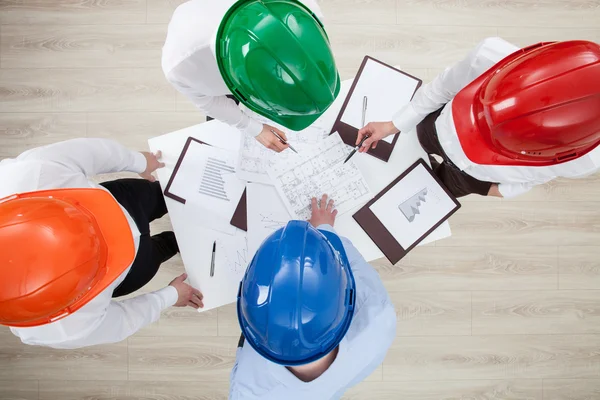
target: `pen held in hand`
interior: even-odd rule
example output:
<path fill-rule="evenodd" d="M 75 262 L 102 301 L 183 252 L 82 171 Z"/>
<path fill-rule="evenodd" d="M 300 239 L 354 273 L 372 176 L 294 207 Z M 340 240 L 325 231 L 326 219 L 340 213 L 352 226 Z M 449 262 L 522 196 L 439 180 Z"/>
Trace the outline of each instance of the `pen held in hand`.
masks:
<path fill-rule="evenodd" d="M 344 165 L 347 161 L 349 161 L 352 156 L 357 152 L 360 147 L 364 144 L 365 140 L 369 138 L 370 136 L 370 134 L 366 134 L 359 143 L 351 152 L 344 161 Z"/>
<path fill-rule="evenodd" d="M 298 153 L 289 143 L 280 136 L 277 132 L 272 129 L 270 131 L 274 134 L 281 143 L 285 145 L 288 145 L 290 149 L 296 153 Z"/>

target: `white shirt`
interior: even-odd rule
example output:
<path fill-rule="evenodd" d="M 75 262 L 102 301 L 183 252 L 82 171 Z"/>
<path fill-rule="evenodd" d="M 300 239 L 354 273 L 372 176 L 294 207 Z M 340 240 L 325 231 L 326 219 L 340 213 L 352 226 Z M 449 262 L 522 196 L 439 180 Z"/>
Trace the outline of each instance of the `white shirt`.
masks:
<path fill-rule="evenodd" d="M 304 400 L 309 399 L 318 400 L 339 399 L 346 390 L 368 377 L 382 362 L 396 335 L 396 316 L 394 307 L 376 270 L 370 266 L 348 239 L 341 237 L 356 283 L 356 305 L 353 318 L 348 331 L 340 343 L 337 356 L 329 368 L 318 378 L 310 382 L 303 382 L 290 372 L 286 367 L 272 362 L 262 357 L 247 343 L 237 351 L 236 362 L 231 374 L 230 400 L 250 400 L 254 399 L 269 400 Z M 330 225 L 320 225 L 318 229 L 335 232 Z"/>
<path fill-rule="evenodd" d="M 168 81 L 180 92 L 190 99 L 192 103 L 207 115 L 230 125 L 249 135 L 256 136 L 262 131 L 263 124 L 247 115 L 233 101 L 225 96 L 231 93 L 221 76 L 214 53 L 214 42 L 216 38 L 216 32 L 224 15 L 237 0 L 191 0 L 177 7 L 169 24 L 166 41 L 162 51 L 162 69 Z M 322 22 L 323 15 L 315 0 L 302 0 Z"/>
<path fill-rule="evenodd" d="M 487 38 L 480 43 L 465 59 L 447 68 L 430 83 L 420 88 L 411 102 L 400 110 L 393 118 L 394 125 L 402 132 L 409 132 L 430 113 L 447 104 L 436 122 L 438 137 L 443 149 L 452 162 L 460 169 L 477 179 L 488 182 L 499 183 L 499 190 L 504 197 L 509 198 L 525 193 L 536 185 L 547 183 L 557 177 L 581 178 L 597 172 L 600 167 L 600 146 L 583 156 L 567 162 L 550 166 L 504 166 L 476 164 L 467 157 L 461 146 L 454 123 L 452 112 L 452 100 L 457 93 L 480 75 L 506 56 L 519 49 L 501 38 Z"/>
<path fill-rule="evenodd" d="M 131 151 L 113 141 L 101 139 L 74 139 L 26 151 L 15 159 L 5 159 L 0 162 L 0 198 L 24 192 L 62 188 L 105 188 L 90 181 L 88 177 L 100 174 L 127 171 L 141 173 L 146 169 L 146 159 L 140 152 Z M 69 316 L 49 324 L 28 328 L 11 328 L 12 332 L 25 344 L 40 345 L 56 348 L 70 349 L 106 343 L 120 342 L 145 326 L 158 320 L 162 310 L 175 304 L 177 300 L 177 290 L 170 286 L 156 292 L 121 301 L 111 300 L 114 289 L 125 279 L 130 267 L 97 296 L 84 306 Z M 125 209 L 121 207 L 128 220 L 134 240 L 136 253 L 139 246 L 139 231 L 134 221 Z"/>

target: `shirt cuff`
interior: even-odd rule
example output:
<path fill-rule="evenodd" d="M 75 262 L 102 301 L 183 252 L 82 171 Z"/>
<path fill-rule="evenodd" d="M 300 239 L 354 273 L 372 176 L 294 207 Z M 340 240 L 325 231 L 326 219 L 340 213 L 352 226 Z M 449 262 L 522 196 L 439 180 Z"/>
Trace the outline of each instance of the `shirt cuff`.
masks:
<path fill-rule="evenodd" d="M 531 190 L 532 186 L 524 184 L 502 184 L 502 183 L 498 185 L 498 189 L 501 195 L 505 198 L 513 198 L 520 195 L 525 193 Z"/>
<path fill-rule="evenodd" d="M 408 103 L 402 108 L 393 116 L 392 121 L 394 125 L 399 131 L 403 133 L 407 133 L 414 129 L 416 125 L 422 121 L 423 117 L 417 113 L 412 105 L 412 103 Z"/>
<path fill-rule="evenodd" d="M 178 294 L 177 289 L 172 286 L 168 286 L 153 293 L 160 297 L 162 301 L 162 306 L 163 304 L 162 310 L 163 310 L 172 306 L 175 305 L 178 299 Z"/>
<path fill-rule="evenodd" d="M 244 130 L 243 132 L 254 137 L 258 136 L 262 131 L 263 127 L 263 123 L 260 122 L 250 118 L 248 126 Z"/>
<path fill-rule="evenodd" d="M 147 161 L 145 156 L 140 152 L 132 152 L 133 159 L 134 161 L 132 169 L 132 172 L 135 172 L 140 174 L 144 172 L 146 170 L 147 166 Z"/>
<path fill-rule="evenodd" d="M 336 231 L 335 230 L 332 225 L 326 224 L 321 224 L 315 229 L 320 230 L 322 230 L 327 231 L 333 233 L 337 235 Z"/>

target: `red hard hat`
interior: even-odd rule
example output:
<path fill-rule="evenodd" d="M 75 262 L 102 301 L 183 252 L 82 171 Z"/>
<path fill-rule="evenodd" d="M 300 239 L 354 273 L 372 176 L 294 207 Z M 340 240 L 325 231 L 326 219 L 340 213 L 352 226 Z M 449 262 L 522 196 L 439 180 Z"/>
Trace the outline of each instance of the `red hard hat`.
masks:
<path fill-rule="evenodd" d="M 541 43 L 519 50 L 499 62 L 459 92 L 453 101 L 452 114 L 459 139 L 464 152 L 471 161 L 478 164 L 537 166 L 554 165 L 577 158 L 594 149 L 600 142 L 600 45 L 586 41 L 568 41 L 564 42 Z"/>
<path fill-rule="evenodd" d="M 78 310 L 96 296 L 123 273 L 135 259 L 135 248 L 128 221 L 116 200 L 103 189 L 60 189 L 15 195 L 0 200 L 0 299 L 0 324 L 17 327 L 29 327 L 43 325 L 60 319 Z"/>

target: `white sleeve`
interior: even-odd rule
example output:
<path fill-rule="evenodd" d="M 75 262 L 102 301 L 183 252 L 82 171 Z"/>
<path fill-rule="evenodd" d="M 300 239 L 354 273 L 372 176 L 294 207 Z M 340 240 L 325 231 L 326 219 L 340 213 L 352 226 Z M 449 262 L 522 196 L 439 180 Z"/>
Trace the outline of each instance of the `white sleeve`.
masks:
<path fill-rule="evenodd" d="M 409 132 L 428 115 L 437 110 L 452 100 L 457 93 L 480 75 L 506 56 L 519 49 L 501 38 L 493 37 L 484 40 L 462 60 L 447 68 L 431 82 L 421 87 L 415 94 L 411 102 L 398 111 L 393 117 L 393 125 L 402 132 Z"/>
<path fill-rule="evenodd" d="M 191 100 L 194 105 L 206 115 L 225 123 L 238 129 L 244 133 L 252 136 L 256 136 L 262 131 L 263 123 L 253 119 L 242 111 L 235 101 L 225 96 L 210 96 L 205 94 L 200 90 L 194 88 L 192 83 L 187 83 L 187 77 L 197 77 L 202 76 L 202 72 L 197 69 L 192 55 L 170 70 L 165 73 L 167 80 L 181 93 Z"/>
<path fill-rule="evenodd" d="M 504 198 L 513 198 L 517 196 L 521 195 L 531 190 L 537 183 L 532 183 L 528 182 L 526 183 L 516 183 L 512 184 L 502 183 L 498 184 L 498 189 Z"/>
<path fill-rule="evenodd" d="M 141 295 L 126 300 L 118 301 L 112 300 L 106 311 L 105 317 L 100 325 L 89 335 L 81 339 L 68 343 L 71 348 L 119 342 L 127 338 L 146 326 L 158 320 L 162 311 L 167 308 L 172 306 L 177 302 L 178 296 L 177 291 L 173 286 L 168 286 L 155 292 Z"/>
<path fill-rule="evenodd" d="M 114 141 L 106 139 L 85 139 L 81 138 L 56 143 L 27 151 L 19 156 L 18 160 L 41 160 L 59 164 L 76 172 L 82 173 L 89 177 L 106 173 L 113 173 L 126 171 L 140 173 L 145 171 L 147 163 L 144 155 L 139 152 L 130 150 Z"/>

